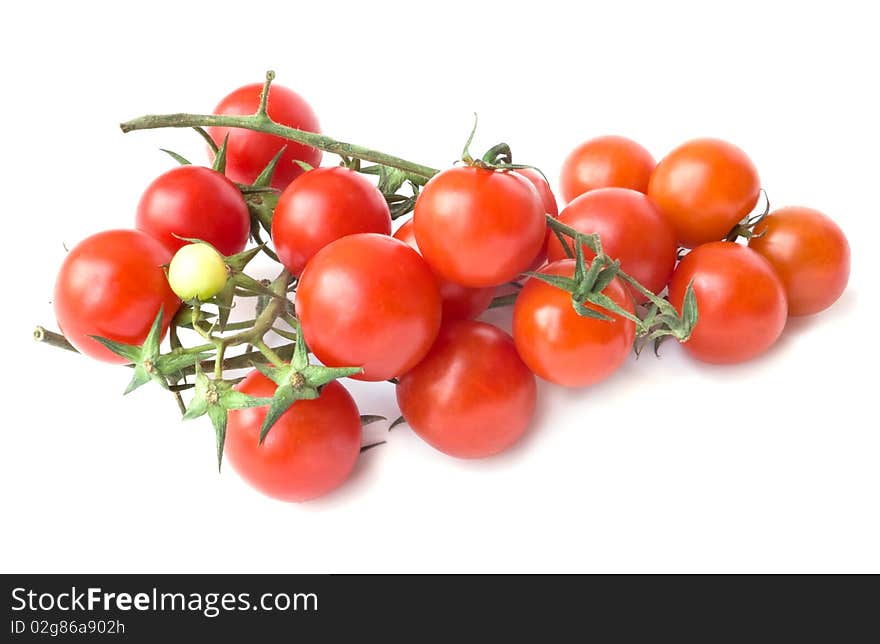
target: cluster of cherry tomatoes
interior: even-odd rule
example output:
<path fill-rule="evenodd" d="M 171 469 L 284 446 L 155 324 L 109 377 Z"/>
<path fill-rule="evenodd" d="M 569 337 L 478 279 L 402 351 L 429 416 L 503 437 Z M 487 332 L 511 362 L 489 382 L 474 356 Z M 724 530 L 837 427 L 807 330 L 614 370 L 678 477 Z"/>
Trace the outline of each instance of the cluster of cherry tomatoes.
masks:
<path fill-rule="evenodd" d="M 843 292 L 849 275 L 849 249 L 843 233 L 827 216 L 806 208 L 787 208 L 754 216 L 762 192 L 757 170 L 742 150 L 721 140 L 702 139 L 686 142 L 657 162 L 643 146 L 619 136 L 598 137 L 577 147 L 564 162 L 560 186 L 567 206 L 560 212 L 547 180 L 534 169 L 472 161 L 438 172 L 420 188 L 411 219 L 394 229 L 388 195 L 351 164 L 320 168 L 321 151 L 256 130 L 214 127 L 208 133 L 226 156 L 223 171 L 190 165 L 176 167 L 149 184 L 138 206 L 134 229 L 106 231 L 85 239 L 68 253 L 57 280 L 54 302 L 58 322 L 67 340 L 82 353 L 119 364 L 128 360 L 97 337 L 134 348 L 149 341 L 151 331 L 164 335 L 180 305 L 209 303 L 226 287 L 233 270 L 229 260 L 245 249 L 256 225 L 243 193 L 274 162 L 270 185 L 278 194 L 271 220 L 271 243 L 290 280 L 283 297 L 295 290 L 287 319 L 323 366 L 357 368 L 356 379 L 393 382 L 402 416 L 415 432 L 442 453 L 465 458 L 487 457 L 511 447 L 528 428 L 536 407 L 536 376 L 567 387 L 586 387 L 611 376 L 631 353 L 643 317 L 658 314 L 651 295 L 665 296 L 681 315 L 689 287 L 696 301 L 696 323 L 683 347 L 698 361 L 739 363 L 765 352 L 781 334 L 788 316 L 817 313 L 831 305 Z M 361 418 L 353 398 L 337 380 L 323 382 L 288 407 L 265 433 L 268 402 L 283 387 L 309 387 L 308 366 L 285 371 L 272 350 L 256 336 L 275 372 L 255 367 L 233 389 L 261 403 L 230 407 L 224 439 L 227 458 L 243 477 L 264 493 L 290 502 L 311 499 L 334 489 L 347 478 L 361 450 Z M 585 235 L 598 234 L 604 254 L 644 290 L 608 271 L 594 273 L 589 284 L 600 292 L 586 303 L 575 301 L 583 271 L 597 250 L 548 226 L 548 216 Z M 310 132 L 320 131 L 312 109 L 294 91 L 272 84 L 267 113 L 273 122 Z M 222 100 L 214 113 L 248 115 L 260 109 L 261 85 L 247 85 Z M 511 335 L 477 318 L 500 292 L 515 293 Z"/>

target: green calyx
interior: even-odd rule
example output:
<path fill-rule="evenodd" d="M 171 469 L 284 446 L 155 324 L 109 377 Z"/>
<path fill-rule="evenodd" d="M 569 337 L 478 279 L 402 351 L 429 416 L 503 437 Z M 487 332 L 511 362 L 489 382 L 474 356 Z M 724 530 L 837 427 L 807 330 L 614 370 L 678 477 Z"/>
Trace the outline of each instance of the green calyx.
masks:
<path fill-rule="evenodd" d="M 529 276 L 571 293 L 573 309 L 580 315 L 606 321 L 612 320 L 607 314 L 585 305 L 589 303 L 601 309 L 632 321 L 636 326 L 637 337 L 644 342 L 655 341 L 671 335 L 683 343 L 688 340 L 698 319 L 698 310 L 692 283 L 687 286 L 681 314 L 665 299 L 650 291 L 633 278 L 621 270 L 619 261 L 613 260 L 605 254 L 599 236 L 595 234 L 586 235 L 548 215 L 547 223 L 562 245 L 567 255 L 575 260 L 575 269 L 573 277 L 548 275 L 538 272 L 528 272 Z M 641 318 L 621 307 L 603 292 L 616 276 L 646 298 L 649 304 L 646 314 Z M 588 248 L 595 256 L 588 264 L 583 249 Z"/>
<path fill-rule="evenodd" d="M 260 443 L 262 443 L 271 428 L 284 413 L 298 400 L 312 400 L 318 398 L 322 387 L 336 379 L 361 373 L 363 369 L 359 367 L 348 367 L 334 368 L 309 364 L 308 349 L 302 337 L 300 324 L 296 324 L 297 339 L 292 358 L 289 364 L 265 365 L 254 365 L 257 370 L 276 384 L 277 388 L 260 431 Z"/>
<path fill-rule="evenodd" d="M 215 431 L 218 466 L 218 471 L 222 465 L 222 458 L 224 449 L 228 419 L 228 412 L 231 410 L 265 406 L 270 404 L 273 399 L 250 396 L 235 389 L 230 381 L 219 379 L 210 379 L 196 363 L 195 384 L 193 390 L 193 397 L 183 416 L 184 421 L 200 417 L 207 414 L 211 421 Z"/>
<path fill-rule="evenodd" d="M 211 352 L 194 352 L 177 348 L 163 355 L 160 351 L 164 313 L 161 307 L 142 346 L 120 343 L 98 336 L 91 337 L 113 352 L 128 360 L 133 366 L 134 370 L 132 378 L 124 392 L 128 394 L 148 382 L 153 381 L 166 389 L 170 389 L 170 384 L 177 381 L 184 370 L 211 356 Z"/>

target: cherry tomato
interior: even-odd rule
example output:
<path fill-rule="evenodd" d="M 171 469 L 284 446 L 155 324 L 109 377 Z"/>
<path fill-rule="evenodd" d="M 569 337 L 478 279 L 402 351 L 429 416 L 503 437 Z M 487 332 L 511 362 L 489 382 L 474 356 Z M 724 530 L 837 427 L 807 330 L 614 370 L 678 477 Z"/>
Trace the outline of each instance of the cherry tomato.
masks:
<path fill-rule="evenodd" d="M 225 286 L 229 277 L 228 269 L 224 258 L 210 245 L 203 243 L 196 243 L 186 245 L 177 251 L 171 260 L 168 270 L 168 282 L 175 294 L 184 301 L 195 299 L 206 301 L 219 293 Z"/>
<path fill-rule="evenodd" d="M 437 280 L 442 303 L 442 318 L 444 322 L 477 317 L 486 310 L 494 297 L 495 287 L 481 288 L 471 288 L 449 281 L 437 276 Z M 412 219 L 404 223 L 395 233 L 393 237 L 402 241 L 418 252 L 420 252 L 415 239 Z"/>
<path fill-rule="evenodd" d="M 352 471 L 360 452 L 362 432 L 358 408 L 348 391 L 335 380 L 322 387 L 318 399 L 296 401 L 274 424 L 260 445 L 259 440 L 260 429 L 267 413 L 267 406 L 229 411 L 224 455 L 239 475 L 253 487 L 270 497 L 289 502 L 302 502 L 324 495 L 341 485 Z M 236 388 L 241 392 L 257 397 L 271 397 L 276 389 L 275 383 L 254 370 Z"/>
<path fill-rule="evenodd" d="M 819 211 L 801 207 L 786 207 L 773 212 L 756 225 L 748 246 L 759 253 L 771 263 L 782 281 L 787 295 L 789 315 L 809 315 L 826 309 L 838 299 L 847 285 L 850 269 L 850 249 L 845 235 L 833 221 Z"/>
<path fill-rule="evenodd" d="M 526 178 L 536 189 L 542 201 L 546 215 L 557 217 L 559 213 L 557 201 L 546 179 L 537 170 L 530 168 L 525 168 L 514 171 L 518 174 Z M 545 234 L 544 243 L 529 268 L 529 270 L 535 270 L 544 264 L 547 260 L 545 249 L 547 245 L 548 240 L 553 234 L 549 227 L 546 227 Z"/>
<path fill-rule="evenodd" d="M 595 138 L 585 142 L 574 149 L 564 161 L 561 174 L 560 186 L 563 199 L 568 202 L 589 191 L 600 188 L 611 187 L 629 188 L 643 193 L 647 191 L 649 179 L 656 163 L 652 155 L 641 145 L 625 137 L 609 135 Z"/>
<path fill-rule="evenodd" d="M 389 207 L 381 192 L 362 175 L 343 167 L 328 167 L 311 170 L 290 184 L 280 196 L 272 220 L 272 237 L 278 257 L 291 274 L 299 275 L 308 261 L 316 252 L 331 242 L 349 234 L 371 232 L 389 235 L 391 231 L 391 219 Z"/>
<path fill-rule="evenodd" d="M 780 336 L 786 321 L 787 307 L 783 284 L 770 263 L 748 247 L 731 242 L 712 242 L 698 247 L 684 257 L 675 271 L 669 286 L 669 300 L 680 312 L 687 286 L 692 280 L 698 308 L 698 321 L 689 340 L 682 345 L 690 355 L 702 361 L 712 363 L 734 363 L 746 361 L 766 351 Z"/>
<path fill-rule="evenodd" d="M 701 244 L 723 239 L 733 227 L 753 210 L 759 197 L 760 181 L 756 168 L 742 150 L 727 142 L 715 139 L 696 139 L 680 145 L 660 161 L 651 177 L 647 195 L 658 205 L 675 229 L 679 244 L 692 249 Z"/>
<path fill-rule="evenodd" d="M 159 311 L 163 309 L 163 336 L 180 303 L 168 284 L 163 267 L 171 260 L 171 252 L 157 240 L 137 230 L 111 230 L 98 233 L 80 242 L 65 256 L 56 281 L 54 295 L 54 309 L 59 326 L 67 339 L 82 353 L 107 362 L 122 363 L 127 361 L 91 338 L 95 335 L 129 345 L 142 345 Z"/>
<path fill-rule="evenodd" d="M 590 304 L 586 306 L 612 317 L 610 321 L 581 316 L 572 308 L 571 295 L 563 290 L 531 277 L 525 284 L 516 301 L 513 313 L 513 335 L 517 350 L 528 367 L 539 376 L 551 382 L 570 387 L 586 386 L 607 378 L 622 365 L 632 349 L 635 336 L 635 322 Z M 630 294 L 621 281 L 615 278 L 603 292 L 626 311 L 634 312 L 634 305 Z M 569 277 L 574 276 L 575 260 L 565 259 L 550 263 L 540 271 L 545 274 Z"/>
<path fill-rule="evenodd" d="M 251 184 L 283 146 L 287 146 L 275 169 L 271 183 L 274 188 L 283 189 L 304 171 L 296 161 L 302 161 L 314 167 L 319 166 L 323 155 L 320 150 L 290 141 L 280 137 L 239 128 L 210 127 L 208 132 L 219 148 L 228 134 L 226 173 L 232 180 L 240 183 Z M 306 101 L 293 90 L 273 83 L 270 88 L 267 110 L 270 119 L 282 125 L 310 132 L 320 133 L 320 126 L 316 115 Z M 226 115 L 253 115 L 259 106 L 262 83 L 244 85 L 226 96 L 215 108 L 214 113 Z"/>
<path fill-rule="evenodd" d="M 417 364 L 424 357 L 436 337 L 441 322 L 441 301 L 436 279 L 430 268 L 418 253 L 401 241 L 388 236 L 370 233 L 361 233 L 337 239 L 316 253 L 302 274 L 297 290 L 295 305 L 306 341 L 316 357 L 327 366 L 362 366 L 365 372 L 352 378 L 372 381 L 387 380 L 401 375 Z"/>
<path fill-rule="evenodd" d="M 544 207 L 536 190 L 529 180 L 515 173 L 496 171 L 469 166 L 458 166 L 446 170 L 433 177 L 424 187 L 415 205 L 414 222 L 416 239 L 424 257 L 437 273 L 445 279 L 470 287 L 497 286 L 513 279 L 528 268 L 539 253 L 546 231 Z"/>
<path fill-rule="evenodd" d="M 238 188 L 224 176 L 208 168 L 188 165 L 175 168 L 161 175 L 151 183 L 143 194 L 137 208 L 136 227 L 162 242 L 173 252 L 189 243 L 188 239 L 197 239 L 210 243 L 223 255 L 233 255 L 243 250 L 248 240 L 250 231 L 250 218 L 246 204 Z"/>
<path fill-rule="evenodd" d="M 579 196 L 563 209 L 558 220 L 581 232 L 589 234 L 598 233 L 605 251 L 610 257 L 621 260 L 621 269 L 633 277 L 649 290 L 655 293 L 661 292 L 670 279 L 675 266 L 678 248 L 673 229 L 650 199 L 642 193 L 625 188 L 600 188 Z M 568 257 L 556 235 L 551 235 L 548 241 L 547 255 L 550 262 Z M 637 302 L 644 303 L 646 298 L 633 290 L 633 295 Z M 585 257 L 590 258 L 595 255 L 585 247 Z"/>
<path fill-rule="evenodd" d="M 519 357 L 511 337 L 492 325 L 474 321 L 458 321 L 443 326 L 430 352 L 416 367 L 401 377 L 396 389 L 398 404 L 407 422 L 418 435 L 441 452 L 460 458 L 479 458 L 494 455 L 510 447 L 524 434 L 534 414 L 536 399 L 536 379 Z"/>

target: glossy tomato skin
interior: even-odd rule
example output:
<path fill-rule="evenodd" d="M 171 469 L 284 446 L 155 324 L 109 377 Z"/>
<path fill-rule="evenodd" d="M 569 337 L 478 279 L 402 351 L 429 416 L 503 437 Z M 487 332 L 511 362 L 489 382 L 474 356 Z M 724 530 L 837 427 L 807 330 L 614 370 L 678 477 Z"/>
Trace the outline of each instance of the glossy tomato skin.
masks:
<path fill-rule="evenodd" d="M 396 389 L 398 403 L 405 420 L 418 435 L 441 452 L 460 458 L 479 458 L 491 456 L 509 448 L 525 433 L 534 414 L 536 399 L 536 379 L 519 357 L 511 337 L 492 325 L 474 321 L 457 321 L 443 326 L 430 352 L 416 367 L 401 377 Z"/>
<path fill-rule="evenodd" d="M 272 220 L 272 237 L 279 259 L 292 274 L 299 275 L 314 254 L 329 243 L 346 235 L 369 232 L 389 235 L 391 231 L 391 217 L 389 207 L 381 192 L 362 175 L 343 167 L 328 167 L 311 170 L 291 183 L 280 196 Z"/>
<path fill-rule="evenodd" d="M 170 288 L 163 267 L 171 260 L 171 252 L 157 240 L 137 230 L 108 230 L 88 237 L 71 249 L 63 261 L 56 281 L 54 293 L 54 310 L 59 325 L 66 338 L 82 353 L 103 361 L 120 364 L 127 361 L 89 337 L 95 335 L 130 345 L 142 345 L 159 311 L 163 309 L 163 335 L 181 302 Z"/>
<path fill-rule="evenodd" d="M 370 233 L 361 233 L 344 237 L 329 244 L 315 254 L 301 276 L 295 300 L 295 307 L 308 345 L 319 360 L 329 366 L 362 366 L 365 372 L 352 377 L 361 380 L 378 381 L 400 376 L 418 363 L 427 352 L 436 337 L 441 321 L 441 300 L 435 276 L 420 255 L 403 242 L 388 236 Z"/>
<path fill-rule="evenodd" d="M 536 189 L 540 197 L 544 207 L 545 214 L 553 217 L 557 217 L 559 213 L 557 200 L 547 180 L 536 170 L 532 168 L 516 169 L 516 173 L 526 178 Z M 554 236 L 548 225 L 545 230 L 544 243 L 529 268 L 532 272 L 547 262 L 547 258 L 545 250 L 550 237 Z"/>
<path fill-rule="evenodd" d="M 622 269 L 653 293 L 659 293 L 667 284 L 674 270 L 678 248 L 673 229 L 653 202 L 644 194 L 633 190 L 621 188 L 600 188 L 581 195 L 564 208 L 559 217 L 560 221 L 586 234 L 598 233 L 605 251 L 611 258 L 620 260 Z M 548 239 L 547 255 L 550 262 L 566 258 L 566 253 L 557 237 L 553 235 Z M 645 303 L 646 298 L 633 290 L 633 296 L 638 303 Z M 585 247 L 585 256 L 590 259 L 595 255 Z"/>
<path fill-rule="evenodd" d="M 207 130 L 217 146 L 221 145 L 228 134 L 226 173 L 232 180 L 240 183 L 251 184 L 281 148 L 287 146 L 277 165 L 271 182 L 272 186 L 282 190 L 304 171 L 295 161 L 300 160 L 314 167 L 319 166 L 323 155 L 320 150 L 293 142 L 276 136 L 238 128 L 211 127 Z M 273 83 L 270 88 L 267 110 L 271 119 L 282 125 L 306 131 L 320 133 L 318 118 L 307 102 L 292 89 Z M 243 86 L 224 97 L 214 110 L 214 114 L 233 115 L 252 115 L 258 110 L 262 83 L 256 83 Z"/>
<path fill-rule="evenodd" d="M 360 452 L 362 431 L 358 408 L 348 391 L 335 380 L 323 387 L 317 400 L 297 400 L 274 424 L 261 445 L 259 441 L 260 429 L 267 413 L 267 406 L 229 411 L 224 454 L 239 475 L 252 486 L 267 496 L 287 502 L 303 502 L 322 496 L 340 486 L 351 473 Z M 277 386 L 257 371 L 253 371 L 235 388 L 254 397 L 272 397 Z"/>
<path fill-rule="evenodd" d="M 250 218 L 247 206 L 239 189 L 223 175 L 208 168 L 188 165 L 175 168 L 161 175 L 150 184 L 143 194 L 137 207 L 136 228 L 159 240 L 172 252 L 189 243 L 188 239 L 199 239 L 212 245 L 223 255 L 233 255 L 243 250 L 248 240 L 250 231 Z"/>
<path fill-rule="evenodd" d="M 672 224 L 680 244 L 688 248 L 723 239 L 733 227 L 754 209 L 760 194 L 760 180 L 755 166 L 741 149 L 725 141 L 705 138 L 689 141 L 676 148 L 660 161 L 651 177 L 648 194 Z"/>
<path fill-rule="evenodd" d="M 442 303 L 442 318 L 444 322 L 474 318 L 486 311 L 494 296 L 495 292 L 495 287 L 481 288 L 469 288 L 437 276 L 437 281 Z M 394 238 L 401 240 L 419 253 L 414 233 L 412 220 L 408 220 L 394 234 Z"/>
<path fill-rule="evenodd" d="M 850 272 L 850 248 L 844 233 L 832 220 L 819 211 L 802 207 L 786 207 L 771 213 L 755 226 L 754 235 L 748 245 L 771 263 L 782 281 L 787 295 L 789 315 L 796 316 L 814 314 L 831 306 L 845 290 Z"/>
<path fill-rule="evenodd" d="M 589 307 L 611 316 L 613 320 L 607 321 L 581 316 L 573 309 L 570 293 L 531 277 L 525 284 L 516 301 L 513 313 L 513 335 L 517 350 L 525 363 L 533 372 L 545 380 L 569 387 L 579 387 L 594 384 L 608 377 L 622 365 L 632 349 L 635 336 L 635 324 L 631 321 L 591 305 Z M 621 281 L 615 278 L 603 292 L 623 308 L 631 313 L 635 310 L 632 297 Z M 550 275 L 569 277 L 574 276 L 575 260 L 563 259 L 545 266 L 540 272 Z"/>
<path fill-rule="evenodd" d="M 642 146 L 636 142 L 621 136 L 608 135 L 595 138 L 581 144 L 570 153 L 563 163 L 560 181 L 560 188 L 563 199 L 568 202 L 589 191 L 607 187 L 616 187 L 632 189 L 643 193 L 647 191 L 649 179 L 656 163 L 652 155 Z"/>
<path fill-rule="evenodd" d="M 731 242 L 712 242 L 698 247 L 686 255 L 677 267 L 669 286 L 669 301 L 681 312 L 686 287 L 692 280 L 698 308 L 698 321 L 689 340 L 682 345 L 690 355 L 699 360 L 710 363 L 727 364 L 743 362 L 762 354 L 773 345 L 783 331 L 787 315 L 787 305 L 783 285 L 770 263 L 750 248 Z"/>
<path fill-rule="evenodd" d="M 448 280 L 466 286 L 479 288 L 499 285 L 514 279 L 522 272 L 528 269 L 540 251 L 546 233 L 546 220 L 541 198 L 529 180 L 515 173 L 495 171 L 469 166 L 458 166 L 446 170 L 433 177 L 424 187 L 415 205 L 414 219 L 415 235 L 423 256 L 439 275 Z"/>

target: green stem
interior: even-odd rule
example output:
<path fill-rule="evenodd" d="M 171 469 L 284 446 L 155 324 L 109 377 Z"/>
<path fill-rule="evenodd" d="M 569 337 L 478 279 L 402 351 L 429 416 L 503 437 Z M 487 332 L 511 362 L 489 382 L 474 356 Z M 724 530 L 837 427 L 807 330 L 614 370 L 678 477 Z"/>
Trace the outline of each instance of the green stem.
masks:
<path fill-rule="evenodd" d="M 275 367 L 280 367 L 284 365 L 284 362 L 262 339 L 254 341 L 254 345 L 260 353 L 262 353 Z"/>
<path fill-rule="evenodd" d="M 50 331 L 41 326 L 36 326 L 33 335 L 35 341 L 43 343 L 70 351 L 78 353 L 78 350 L 61 334 Z"/>
<path fill-rule="evenodd" d="M 284 126 L 272 120 L 263 112 L 258 112 L 252 115 L 226 115 L 181 113 L 160 115 L 147 115 L 119 124 L 124 133 L 139 130 L 165 128 L 195 128 L 216 127 L 241 128 L 277 136 L 344 157 L 355 158 L 388 166 L 428 179 L 438 173 L 437 169 L 405 160 L 373 149 L 340 141 L 325 135 Z M 274 73 L 270 71 L 267 75 L 265 90 L 274 78 Z"/>

